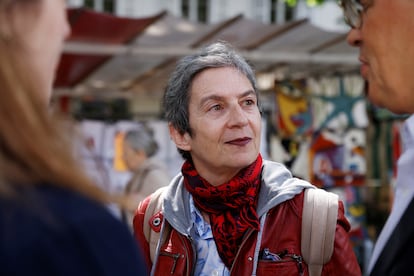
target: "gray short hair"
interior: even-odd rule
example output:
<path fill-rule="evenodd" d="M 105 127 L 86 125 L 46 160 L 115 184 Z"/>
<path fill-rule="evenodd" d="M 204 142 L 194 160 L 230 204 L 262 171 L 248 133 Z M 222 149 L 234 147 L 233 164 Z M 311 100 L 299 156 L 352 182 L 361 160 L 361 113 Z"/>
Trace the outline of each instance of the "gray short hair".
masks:
<path fill-rule="evenodd" d="M 159 147 L 154 137 L 153 130 L 146 126 L 142 126 L 142 127 L 135 129 L 128 130 L 125 135 L 124 140 L 125 141 L 135 150 L 144 150 L 144 151 L 148 157 L 152 156 L 158 151 Z"/>
<path fill-rule="evenodd" d="M 178 61 L 174 71 L 171 75 L 166 87 L 163 100 L 163 110 L 166 120 L 181 134 L 187 133 L 191 136 L 192 134 L 189 123 L 189 114 L 190 88 L 192 81 L 197 74 L 205 70 L 210 68 L 231 67 L 237 69 L 247 77 L 251 83 L 257 98 L 259 98 L 255 75 L 253 69 L 243 57 L 229 44 L 223 41 L 219 41 L 208 45 L 201 49 L 198 53 L 187 56 Z M 178 149 L 183 158 L 187 160 L 191 160 L 191 156 L 189 152 Z"/>

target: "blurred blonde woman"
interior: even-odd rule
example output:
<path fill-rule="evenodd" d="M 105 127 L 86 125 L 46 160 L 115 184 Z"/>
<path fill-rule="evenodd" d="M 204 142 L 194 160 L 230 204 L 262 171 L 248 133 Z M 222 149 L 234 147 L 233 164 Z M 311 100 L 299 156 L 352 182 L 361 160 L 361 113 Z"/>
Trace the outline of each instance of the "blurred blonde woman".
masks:
<path fill-rule="evenodd" d="M 64 41 L 71 32 L 66 17 L 65 0 L 0 0 L 0 200 L 0 275 L 143 275 L 147 271 L 141 259 L 140 250 L 126 227 L 109 213 L 103 205 L 114 199 L 97 188 L 84 173 L 72 155 L 70 135 L 62 129 L 63 125 L 48 111 L 48 107 L 54 75 Z"/>

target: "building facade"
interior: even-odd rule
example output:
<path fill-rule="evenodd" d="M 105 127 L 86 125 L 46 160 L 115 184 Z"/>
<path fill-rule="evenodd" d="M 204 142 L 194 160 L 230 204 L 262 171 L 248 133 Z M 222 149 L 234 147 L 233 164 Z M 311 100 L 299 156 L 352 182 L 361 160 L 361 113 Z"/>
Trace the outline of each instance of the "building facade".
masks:
<path fill-rule="evenodd" d="M 200 22 L 210 24 L 218 23 L 241 14 L 246 18 L 266 24 L 281 24 L 293 20 L 307 18 L 315 25 L 324 29 L 335 31 L 346 31 L 347 27 L 344 23 L 342 16 L 342 12 L 335 1 L 328 1 L 323 5 L 316 7 L 311 7 L 307 6 L 305 0 L 298 0 L 298 4 L 294 7 L 288 6 L 284 0 L 150 0 L 68 0 L 68 7 L 76 7 L 85 6 L 101 12 L 108 12 L 119 16 L 137 18 L 152 16 L 161 12 L 166 11 L 175 16 L 185 18 L 195 22 Z"/>
<path fill-rule="evenodd" d="M 98 11 L 105 11 L 113 13 L 119 16 L 134 17 L 142 17 L 151 16 L 165 10 L 175 16 L 187 18 L 192 21 L 208 23 L 216 23 L 232 17 L 241 14 L 247 18 L 265 23 L 282 23 L 288 20 L 307 15 L 307 7 L 301 0 L 296 8 L 292 8 L 286 5 L 285 0 L 150 0 L 152 1 L 144 0 L 69 0 L 68 2 L 70 7 L 87 6 Z"/>

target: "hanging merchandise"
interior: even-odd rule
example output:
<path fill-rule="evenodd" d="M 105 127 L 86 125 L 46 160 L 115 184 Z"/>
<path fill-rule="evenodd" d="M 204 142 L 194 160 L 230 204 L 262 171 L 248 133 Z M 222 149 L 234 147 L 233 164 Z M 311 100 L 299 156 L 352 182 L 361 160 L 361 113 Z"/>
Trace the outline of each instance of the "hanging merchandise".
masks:
<path fill-rule="evenodd" d="M 310 79 L 308 82 L 312 97 L 311 103 L 314 116 L 313 126 L 315 130 L 319 131 L 326 128 L 333 129 L 344 129 L 352 127 L 360 128 L 364 128 L 368 126 L 368 120 L 365 101 L 363 94 L 364 83 L 360 77 L 350 76 L 345 77 L 335 77 L 316 79 Z"/>
<path fill-rule="evenodd" d="M 337 186 L 362 186 L 365 182 L 366 166 L 365 151 L 365 134 L 363 130 L 357 129 L 351 129 L 344 132 L 334 132 L 325 130 L 315 135 L 310 148 L 310 155 L 311 165 L 310 169 L 311 181 L 314 185 L 325 188 L 329 188 Z"/>
<path fill-rule="evenodd" d="M 277 82 L 275 84 L 277 111 L 276 115 L 278 124 L 277 129 L 281 136 L 294 136 L 309 135 L 312 130 L 312 113 L 309 104 L 307 87 L 307 83 L 305 79 L 299 80 L 289 80 Z"/>
<path fill-rule="evenodd" d="M 350 237 L 353 243 L 354 250 L 362 266 L 366 265 L 372 243 L 367 233 L 365 200 L 362 196 L 367 180 L 367 129 L 369 125 L 369 121 L 364 94 L 364 82 L 360 76 L 349 75 L 295 80 L 287 80 L 275 82 L 276 114 L 277 122 L 275 128 L 279 139 L 272 139 L 278 142 L 278 153 L 284 164 L 289 167 L 295 176 L 308 180 L 314 185 L 338 194 L 343 201 L 346 215 L 351 225 Z"/>

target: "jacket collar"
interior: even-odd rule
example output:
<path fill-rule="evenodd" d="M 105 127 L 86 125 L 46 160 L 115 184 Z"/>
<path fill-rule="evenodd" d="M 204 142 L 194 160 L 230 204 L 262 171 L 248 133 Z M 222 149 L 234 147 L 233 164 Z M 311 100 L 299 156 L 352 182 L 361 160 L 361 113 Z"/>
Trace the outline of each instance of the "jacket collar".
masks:
<path fill-rule="evenodd" d="M 307 182 L 293 177 L 288 169 L 283 165 L 279 163 L 266 160 L 263 160 L 263 164 L 261 178 L 262 178 L 257 209 L 258 216 L 260 217 L 266 213 L 270 209 L 302 192 L 302 189 L 315 187 Z M 190 235 L 192 227 L 191 212 L 189 205 L 190 196 L 189 192 L 185 189 L 183 182 L 183 177 L 180 173 L 173 179 L 166 190 L 166 194 L 164 198 L 164 216 L 171 226 L 184 235 Z"/>

